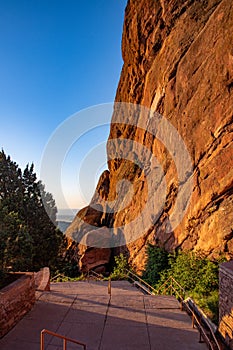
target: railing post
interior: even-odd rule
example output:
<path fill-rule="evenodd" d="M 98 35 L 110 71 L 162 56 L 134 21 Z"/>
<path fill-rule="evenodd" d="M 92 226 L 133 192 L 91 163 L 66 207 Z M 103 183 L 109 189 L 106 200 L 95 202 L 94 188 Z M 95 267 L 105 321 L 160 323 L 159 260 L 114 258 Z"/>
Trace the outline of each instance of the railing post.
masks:
<path fill-rule="evenodd" d="M 180 310 L 183 311 L 183 300 L 181 300 L 180 305 Z"/>
<path fill-rule="evenodd" d="M 199 332 L 199 343 L 202 343 L 202 333 L 200 329 Z"/>
<path fill-rule="evenodd" d="M 81 346 L 86 350 L 86 344 L 82 343 L 70 338 L 68 338 L 59 334 L 53 332 L 45 329 L 44 328 L 41 332 L 41 350 L 44 350 L 44 335 L 45 333 L 52 336 L 56 337 L 63 340 L 63 350 L 67 350 L 67 342 L 71 342 L 80 346 Z"/>
<path fill-rule="evenodd" d="M 109 278 L 108 285 L 108 293 L 111 297 L 111 278 Z"/>
<path fill-rule="evenodd" d="M 44 333 L 42 329 L 41 334 L 41 350 L 44 350 Z"/>
<path fill-rule="evenodd" d="M 194 314 L 192 312 L 192 328 L 194 328 Z"/>

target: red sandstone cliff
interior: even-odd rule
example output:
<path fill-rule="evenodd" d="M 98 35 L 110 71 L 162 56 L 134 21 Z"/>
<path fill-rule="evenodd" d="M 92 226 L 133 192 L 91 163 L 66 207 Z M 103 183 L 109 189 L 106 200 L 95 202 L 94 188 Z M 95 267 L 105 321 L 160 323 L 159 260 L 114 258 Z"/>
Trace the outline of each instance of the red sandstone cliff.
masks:
<path fill-rule="evenodd" d="M 176 162 L 183 163 L 182 156 L 177 161 L 175 157 L 176 149 L 172 155 L 168 146 L 147 129 L 151 114 L 142 110 L 130 113 L 130 106 L 123 110 L 121 105 L 115 107 L 108 144 L 109 170 L 102 175 L 91 204 L 97 204 L 101 210 L 89 208 L 81 212 L 82 223 L 77 216 L 66 233 L 73 238 L 75 232 L 85 236 L 84 222 L 93 222 L 96 227 L 105 226 L 110 230 L 109 239 L 118 236 L 118 242 L 123 242 L 119 238 L 122 234 L 127 236 L 132 227 L 122 233 L 122 228 L 141 214 L 149 198 L 158 200 L 155 193 L 150 191 L 151 185 L 148 181 L 146 162 L 151 166 L 149 156 L 143 155 L 143 167 L 136 160 L 136 156 L 132 157 L 137 147 L 133 144 L 123 144 L 120 140 L 129 140 L 146 147 L 151 155 L 156 157 L 166 179 L 166 196 L 163 208 L 153 221 L 151 212 L 146 215 L 139 228 L 140 234 L 137 240 L 126 239 L 126 246 L 132 264 L 139 270 L 145 260 L 145 244 L 149 241 L 171 250 L 176 248 L 202 250 L 209 256 L 215 256 L 224 253 L 233 259 L 233 147 L 232 140 L 233 96 L 233 2 L 228 0 L 129 0 L 126 9 L 122 45 L 124 63 L 116 96 L 116 102 L 124 102 L 141 105 L 159 113 L 175 128 L 185 144 L 192 162 L 192 172 L 183 176 L 182 181 L 177 174 L 179 166 Z M 167 228 L 170 219 L 174 213 L 179 192 L 183 190 L 192 177 L 193 184 L 191 200 L 184 216 L 178 226 Z M 119 185 L 118 194 L 121 202 L 114 211 L 117 200 L 116 188 L 119 180 L 128 179 L 133 193 L 125 205 L 124 199 L 129 196 L 129 190 Z M 113 143 L 112 138 L 120 141 Z M 153 223 L 148 228 L 148 221 Z M 169 139 L 168 133 L 164 138 Z"/>

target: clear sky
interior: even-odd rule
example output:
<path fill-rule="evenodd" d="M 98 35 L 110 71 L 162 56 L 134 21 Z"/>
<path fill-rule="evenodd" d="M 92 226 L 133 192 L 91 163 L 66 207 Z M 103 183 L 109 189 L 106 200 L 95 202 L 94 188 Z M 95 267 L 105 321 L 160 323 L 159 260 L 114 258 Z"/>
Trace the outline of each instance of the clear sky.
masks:
<path fill-rule="evenodd" d="M 40 174 L 40 163 L 44 150 L 49 139 L 59 125 L 72 115 L 91 106 L 114 101 L 117 86 L 122 66 L 121 45 L 124 11 L 127 0 L 0 0 L 0 118 L 1 122 L 0 135 L 0 145 L 22 169 L 29 163 L 34 162 L 36 173 Z M 74 195 L 72 177 L 67 176 L 67 203 L 72 207 L 81 207 L 88 201 L 89 197 L 83 200 Z M 76 162 L 82 161 L 75 155 L 88 153 L 88 137 L 87 140 L 74 148 L 67 158 L 67 170 Z M 106 140 L 109 129 L 105 127 L 93 134 L 89 135 L 89 139 L 97 138 L 98 144 Z M 104 168 L 104 151 L 99 161 L 100 167 Z"/>

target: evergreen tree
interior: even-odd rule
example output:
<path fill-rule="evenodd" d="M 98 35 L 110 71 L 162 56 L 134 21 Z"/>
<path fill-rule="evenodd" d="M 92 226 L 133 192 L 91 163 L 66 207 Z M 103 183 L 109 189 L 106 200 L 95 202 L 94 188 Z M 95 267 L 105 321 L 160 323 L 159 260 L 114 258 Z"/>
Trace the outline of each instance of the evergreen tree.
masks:
<path fill-rule="evenodd" d="M 51 194 L 46 192 L 42 183 L 38 181 L 35 173 L 33 163 L 31 166 L 27 165 L 22 176 L 24 191 L 24 216 L 27 221 L 27 225 L 34 242 L 33 257 L 33 263 L 34 269 L 38 269 L 42 266 L 48 266 L 53 267 L 56 263 L 57 257 L 59 254 L 59 250 L 63 240 L 63 235 L 55 226 L 57 209 L 53 198 Z"/>
<path fill-rule="evenodd" d="M 8 212 L 15 211 L 17 212 L 21 210 L 23 201 L 22 179 L 22 175 L 21 171 L 18 166 L 15 162 L 11 161 L 10 157 L 5 155 L 3 149 L 0 153 L 0 199 L 2 207 L 7 208 Z"/>
<path fill-rule="evenodd" d="M 11 270 L 16 271 L 25 270 L 29 270 L 32 268 L 33 254 L 33 242 L 31 237 L 28 232 L 27 228 L 23 223 L 16 212 L 12 212 L 5 214 L 1 223 L 1 232 L 3 237 L 1 237 L 1 241 L 2 263 L 3 270 Z"/>
<path fill-rule="evenodd" d="M 0 243 L 0 269 L 4 270 L 7 268 L 13 268 L 12 257 L 18 258 L 14 253 L 17 243 L 17 236 L 18 232 L 22 231 L 23 223 L 21 214 L 23 202 L 23 193 L 21 177 L 22 177 L 21 171 L 18 166 L 15 162 L 11 161 L 10 157 L 8 155 L 7 157 L 3 150 L 0 154 Z"/>
<path fill-rule="evenodd" d="M 27 165 L 23 173 L 15 162 L 5 155 L 4 150 L 0 154 L 0 253 L 0 269 L 25 270 L 37 270 L 44 266 L 55 268 L 60 251 L 62 246 L 64 249 L 64 241 L 63 234 L 55 226 L 57 209 L 53 198 L 51 194 L 46 192 L 43 184 L 37 180 L 33 165 Z"/>

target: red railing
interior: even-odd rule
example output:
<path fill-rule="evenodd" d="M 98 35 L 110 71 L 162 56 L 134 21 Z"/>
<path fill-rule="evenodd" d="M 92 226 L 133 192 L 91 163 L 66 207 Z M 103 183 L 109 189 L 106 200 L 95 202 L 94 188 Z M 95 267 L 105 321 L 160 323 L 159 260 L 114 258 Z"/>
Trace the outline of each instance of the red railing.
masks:
<path fill-rule="evenodd" d="M 70 342 L 78 345 L 83 347 L 84 350 L 86 350 L 86 344 L 83 343 L 78 341 L 61 335 L 45 329 L 44 328 L 41 332 L 41 345 L 40 350 L 45 350 L 45 346 L 44 335 L 46 334 L 50 335 L 54 337 L 56 337 L 63 340 L 63 350 L 67 350 L 67 342 Z"/>

